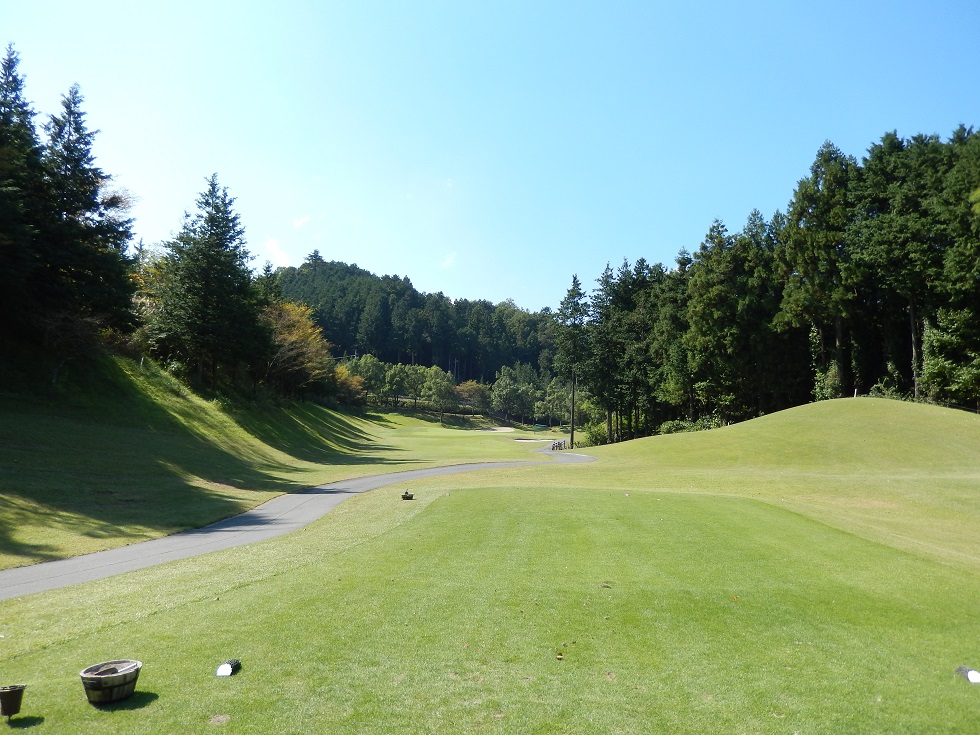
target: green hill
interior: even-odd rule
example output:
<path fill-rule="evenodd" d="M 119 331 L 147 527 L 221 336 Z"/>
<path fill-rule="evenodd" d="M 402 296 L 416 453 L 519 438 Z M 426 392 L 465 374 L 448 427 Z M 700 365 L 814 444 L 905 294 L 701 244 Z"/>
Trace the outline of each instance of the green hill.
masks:
<path fill-rule="evenodd" d="M 519 480 L 500 478 L 501 485 L 510 482 L 569 488 L 611 488 L 636 492 L 726 495 L 761 501 L 876 541 L 974 567 L 980 564 L 980 547 L 975 543 L 980 526 L 980 416 L 962 411 L 884 399 L 860 398 L 814 403 L 715 430 L 654 437 L 587 450 L 601 461 L 556 476 L 538 467 L 521 472 Z"/>
<path fill-rule="evenodd" d="M 980 561 L 976 537 L 980 522 L 980 415 L 954 410 L 884 399 L 845 399 L 812 404 L 697 435 L 673 435 L 610 448 L 608 454 L 627 473 L 634 467 L 654 486 L 741 495 L 785 507 L 806 516 L 903 548 L 925 551 L 950 561 L 961 559 L 973 565 Z"/>

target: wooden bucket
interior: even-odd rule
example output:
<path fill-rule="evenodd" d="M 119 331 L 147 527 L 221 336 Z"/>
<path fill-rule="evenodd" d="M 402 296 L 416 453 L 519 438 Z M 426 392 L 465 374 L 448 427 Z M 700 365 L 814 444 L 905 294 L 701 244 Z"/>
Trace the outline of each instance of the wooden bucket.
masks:
<path fill-rule="evenodd" d="M 136 660 L 127 660 L 123 659 L 100 663 L 89 667 L 79 673 L 82 681 L 88 701 L 92 704 L 105 704 L 120 701 L 132 695 L 143 663 Z"/>

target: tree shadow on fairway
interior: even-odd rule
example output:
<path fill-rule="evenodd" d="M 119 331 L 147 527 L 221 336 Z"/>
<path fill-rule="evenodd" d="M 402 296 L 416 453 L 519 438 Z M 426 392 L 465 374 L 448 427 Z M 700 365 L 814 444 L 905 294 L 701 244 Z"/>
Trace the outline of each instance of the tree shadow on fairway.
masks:
<path fill-rule="evenodd" d="M 250 434 L 267 445 L 303 461 L 344 465 L 353 464 L 377 464 L 400 463 L 386 455 L 400 450 L 379 443 L 350 417 L 330 410 L 316 404 L 293 404 L 285 409 L 239 412 L 235 417 L 237 423 Z"/>
<path fill-rule="evenodd" d="M 362 418 L 374 424 L 389 426 L 393 426 L 396 424 L 386 415 L 381 413 L 371 412 L 367 412 L 360 415 Z"/>
<path fill-rule="evenodd" d="M 446 428 L 470 431 L 483 431 L 493 429 L 497 424 L 511 426 L 509 422 L 499 421 L 491 422 L 481 415 L 476 416 L 465 414 L 446 413 L 441 416 L 437 413 L 427 410 L 408 410 L 404 412 L 416 419 L 434 425 L 438 425 Z"/>
<path fill-rule="evenodd" d="M 112 539 L 131 542 L 200 526 L 240 513 L 250 503 L 240 497 L 250 491 L 296 492 L 307 488 L 303 482 L 283 479 L 296 471 L 296 460 L 330 465 L 401 464 L 393 447 L 381 445 L 355 420 L 316 405 L 293 405 L 280 409 L 238 411 L 238 417 L 216 410 L 158 369 L 144 374 L 135 363 L 110 362 L 100 367 L 99 383 L 76 398 L 54 401 L 47 397 L 0 397 L 0 552 L 27 564 L 64 557 L 65 551 L 47 543 L 43 528 L 51 528 L 52 535 Z M 263 443 L 248 441 L 243 430 Z"/>
<path fill-rule="evenodd" d="M 11 537 L 19 525 L 26 524 L 26 520 L 29 516 L 31 525 L 35 525 L 38 514 L 34 506 L 29 506 L 20 498 L 7 494 L 0 498 L 0 516 L 4 521 L 0 526 L 0 553 L 23 557 L 30 560 L 45 561 L 59 558 L 56 547 L 50 544 L 24 540 L 15 542 Z"/>

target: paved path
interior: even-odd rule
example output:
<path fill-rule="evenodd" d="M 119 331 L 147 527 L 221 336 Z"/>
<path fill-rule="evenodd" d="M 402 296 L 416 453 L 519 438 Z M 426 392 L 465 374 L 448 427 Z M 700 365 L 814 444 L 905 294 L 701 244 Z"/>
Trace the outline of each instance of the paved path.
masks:
<path fill-rule="evenodd" d="M 481 470 L 536 464 L 527 462 L 487 462 L 407 471 L 349 479 L 279 496 L 251 510 L 204 527 L 96 553 L 0 571 L 0 600 L 7 599 L 95 580 L 180 559 L 263 540 L 294 531 L 320 518 L 350 496 L 392 484 L 414 480 Z M 594 458 L 565 451 L 553 454 L 560 463 L 590 461 Z"/>

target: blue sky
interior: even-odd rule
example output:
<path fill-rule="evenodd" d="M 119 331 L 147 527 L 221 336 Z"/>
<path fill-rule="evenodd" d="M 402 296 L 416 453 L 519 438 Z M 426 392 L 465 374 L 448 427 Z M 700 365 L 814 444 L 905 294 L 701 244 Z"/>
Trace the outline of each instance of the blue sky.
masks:
<path fill-rule="evenodd" d="M 408 276 L 420 291 L 497 302 L 510 298 L 526 309 L 556 308 L 575 272 L 589 289 L 606 265 L 641 258 L 671 265 L 679 249 L 696 250 L 715 217 L 738 231 L 754 207 L 768 217 L 785 206 L 825 139 L 859 158 L 886 132 L 939 134 L 945 140 L 960 123 L 980 127 L 980 4 L 976 0 L 771 2 L 352 2 L 159 2 L 0 0 L 0 44 L 15 44 L 29 97 L 42 119 L 59 109 L 60 96 L 76 81 L 81 87 L 90 128 L 97 129 L 96 162 L 134 197 L 135 233 L 150 245 L 170 238 L 214 171 L 236 199 L 255 264 L 299 265 L 311 251 L 378 273 Z"/>

